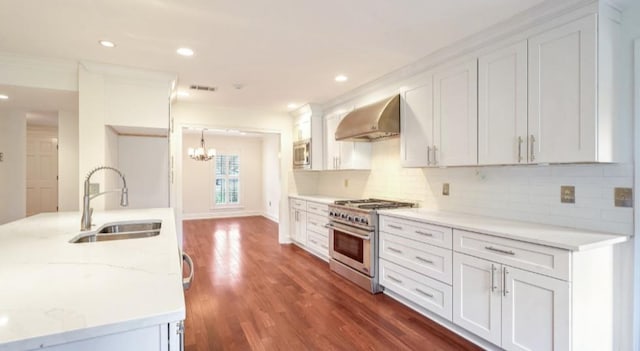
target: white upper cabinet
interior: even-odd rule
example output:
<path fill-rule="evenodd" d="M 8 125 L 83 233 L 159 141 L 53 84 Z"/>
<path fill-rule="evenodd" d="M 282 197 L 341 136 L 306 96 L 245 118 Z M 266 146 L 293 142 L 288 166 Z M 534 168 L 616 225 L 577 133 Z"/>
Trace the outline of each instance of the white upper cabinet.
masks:
<path fill-rule="evenodd" d="M 522 41 L 516 44 L 500 49 L 479 57 L 478 82 L 478 163 L 483 165 L 528 163 L 527 135 L 527 41 Z"/>
<path fill-rule="evenodd" d="M 551 29 L 529 39 L 529 116 L 528 120 L 529 138 L 529 161 L 537 163 L 594 162 L 599 161 L 598 154 L 597 76 L 597 16 L 593 14 L 565 25 Z"/>
<path fill-rule="evenodd" d="M 431 149 L 435 145 L 433 137 L 433 77 L 429 75 L 423 82 L 423 84 L 407 89 L 402 93 L 401 112 L 401 159 L 403 167 L 424 167 L 431 166 Z"/>
<path fill-rule="evenodd" d="M 324 121 L 325 160 L 324 165 L 324 170 L 365 170 L 371 168 L 371 142 L 335 141 L 335 133 L 338 125 L 346 113 L 333 113 L 325 116 Z"/>
<path fill-rule="evenodd" d="M 294 143 L 302 141 L 309 141 L 309 153 L 310 163 L 309 167 L 296 170 L 323 170 L 323 121 L 321 110 L 318 105 L 311 104 L 307 104 L 290 113 L 293 118 L 292 138 Z"/>
<path fill-rule="evenodd" d="M 312 130 L 311 121 L 311 114 L 306 114 L 297 117 L 294 119 L 293 140 L 295 142 L 306 140 L 311 138 L 311 128 Z"/>
<path fill-rule="evenodd" d="M 434 86 L 434 147 L 431 151 L 431 157 L 432 165 L 441 166 L 477 165 L 477 114 L 478 110 L 477 99 L 477 59 L 472 59 L 457 65 L 448 66 L 434 70 Z"/>

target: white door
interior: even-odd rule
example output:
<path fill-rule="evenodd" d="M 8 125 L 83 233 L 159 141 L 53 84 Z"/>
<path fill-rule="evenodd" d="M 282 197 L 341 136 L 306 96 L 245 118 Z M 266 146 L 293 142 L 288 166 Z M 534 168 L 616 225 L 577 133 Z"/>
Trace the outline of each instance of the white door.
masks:
<path fill-rule="evenodd" d="M 338 169 L 338 159 L 340 155 L 339 145 L 335 138 L 335 133 L 341 117 L 339 114 L 332 114 L 325 117 L 324 121 L 325 125 L 324 131 L 325 135 L 324 142 L 325 140 L 325 168 L 330 170 L 334 169 Z"/>
<path fill-rule="evenodd" d="M 428 82 L 423 85 L 411 88 L 403 92 L 402 96 L 401 111 L 401 154 L 403 167 L 425 167 L 430 166 L 431 149 L 434 145 L 433 136 L 433 77 L 427 77 Z"/>
<path fill-rule="evenodd" d="M 502 347 L 506 350 L 535 351 L 570 350 L 570 284 L 567 282 L 514 268 L 504 266 L 504 280 L 506 284 L 502 305 Z"/>
<path fill-rule="evenodd" d="M 523 41 L 513 45 L 490 53 L 479 58 L 478 103 L 478 163 L 482 165 L 527 163 L 527 42 Z"/>
<path fill-rule="evenodd" d="M 27 138 L 27 187 L 26 191 L 27 195 L 27 216 L 45 212 L 56 212 L 58 208 L 58 168 L 57 131 L 53 130 L 43 130 L 41 131 L 28 131 Z"/>
<path fill-rule="evenodd" d="M 555 28 L 529 39 L 529 133 L 530 161 L 542 163 L 579 162 L 597 161 L 596 122 L 597 89 L 596 84 L 597 54 L 596 36 L 597 21 L 595 14 L 566 25 Z"/>
<path fill-rule="evenodd" d="M 497 345 L 501 343 L 501 300 L 499 278 L 500 265 L 492 262 L 461 254 L 454 253 L 453 306 L 453 322 L 463 328 Z"/>
<path fill-rule="evenodd" d="M 477 113 L 478 109 L 477 100 L 477 58 L 464 63 L 437 70 L 434 74 L 434 125 L 436 150 L 433 154 L 434 162 L 439 166 L 475 165 L 478 161 L 477 156 Z"/>

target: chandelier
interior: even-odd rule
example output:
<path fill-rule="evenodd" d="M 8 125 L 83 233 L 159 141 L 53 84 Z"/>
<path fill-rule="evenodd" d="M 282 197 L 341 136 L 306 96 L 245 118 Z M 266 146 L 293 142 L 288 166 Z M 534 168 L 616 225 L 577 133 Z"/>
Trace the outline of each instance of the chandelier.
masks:
<path fill-rule="evenodd" d="M 204 135 L 204 128 L 201 135 L 200 147 L 194 148 L 188 148 L 188 156 L 193 159 L 199 161 L 208 161 L 212 159 L 216 154 L 216 150 L 212 148 L 207 149 L 205 146 Z"/>

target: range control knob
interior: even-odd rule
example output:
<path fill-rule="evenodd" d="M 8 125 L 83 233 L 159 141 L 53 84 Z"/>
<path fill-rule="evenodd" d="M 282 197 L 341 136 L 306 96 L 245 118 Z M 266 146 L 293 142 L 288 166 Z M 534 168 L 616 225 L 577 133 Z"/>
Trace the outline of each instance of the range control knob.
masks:
<path fill-rule="evenodd" d="M 347 218 L 347 214 L 345 213 L 343 213 L 339 216 L 343 219 L 346 219 Z"/>
<path fill-rule="evenodd" d="M 355 218 L 350 215 L 348 215 L 347 218 L 348 222 L 349 221 L 355 220 L 353 219 Z"/>
<path fill-rule="evenodd" d="M 361 223 L 365 225 L 368 225 L 368 219 L 363 217 L 362 219 L 361 217 Z"/>

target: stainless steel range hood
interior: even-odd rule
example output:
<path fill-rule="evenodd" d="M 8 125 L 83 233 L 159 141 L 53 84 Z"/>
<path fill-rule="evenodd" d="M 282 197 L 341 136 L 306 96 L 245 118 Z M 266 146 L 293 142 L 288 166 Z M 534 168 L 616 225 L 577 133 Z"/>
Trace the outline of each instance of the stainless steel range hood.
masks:
<path fill-rule="evenodd" d="M 335 133 L 335 139 L 339 141 L 362 141 L 367 142 L 380 140 L 399 135 L 400 129 L 400 95 L 394 96 L 354 110 L 346 115 L 339 124 Z"/>

